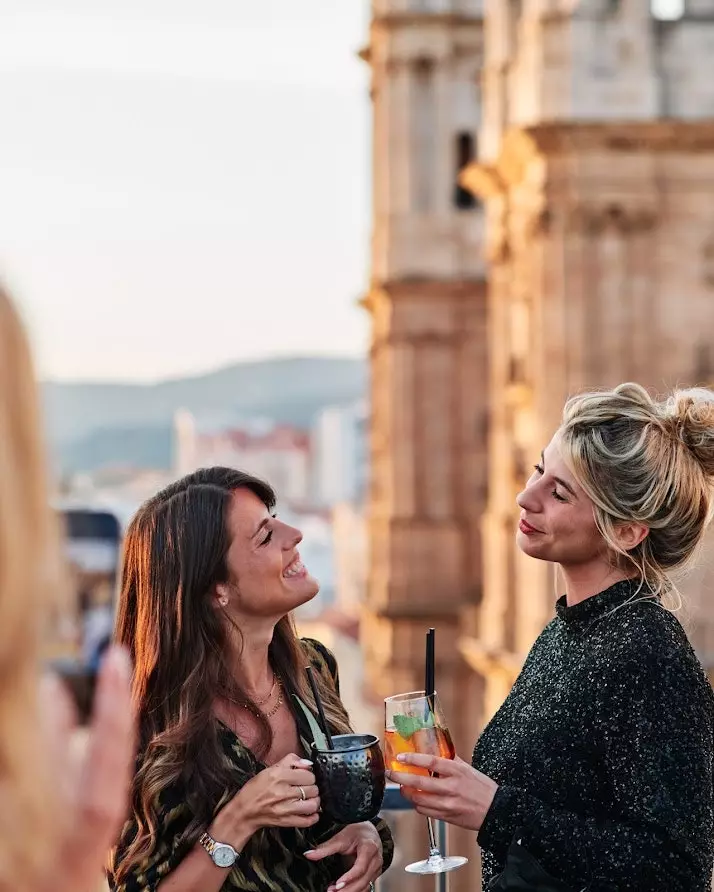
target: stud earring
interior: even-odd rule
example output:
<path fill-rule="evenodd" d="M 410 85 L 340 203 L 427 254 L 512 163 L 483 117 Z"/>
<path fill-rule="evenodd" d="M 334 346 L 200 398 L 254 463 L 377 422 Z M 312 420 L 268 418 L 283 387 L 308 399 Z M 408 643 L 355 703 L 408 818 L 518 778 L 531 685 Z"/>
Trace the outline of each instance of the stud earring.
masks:
<path fill-rule="evenodd" d="M 227 606 L 228 602 L 228 599 L 224 597 L 221 597 L 219 602 L 223 607 Z"/>

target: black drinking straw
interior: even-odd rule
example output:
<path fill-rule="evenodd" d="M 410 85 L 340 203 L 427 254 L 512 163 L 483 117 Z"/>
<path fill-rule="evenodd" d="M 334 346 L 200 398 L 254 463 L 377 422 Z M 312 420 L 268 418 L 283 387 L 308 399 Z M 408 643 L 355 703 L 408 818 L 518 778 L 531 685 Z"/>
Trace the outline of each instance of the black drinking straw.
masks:
<path fill-rule="evenodd" d="M 326 720 L 323 707 L 316 683 L 314 676 L 312 666 L 307 666 L 306 672 L 317 708 L 323 730 L 329 750 L 334 749 L 329 727 Z"/>
<path fill-rule="evenodd" d="M 433 712 L 434 706 L 435 682 L 435 628 L 430 628 L 426 635 L 425 683 L 425 694 L 430 708 Z"/>

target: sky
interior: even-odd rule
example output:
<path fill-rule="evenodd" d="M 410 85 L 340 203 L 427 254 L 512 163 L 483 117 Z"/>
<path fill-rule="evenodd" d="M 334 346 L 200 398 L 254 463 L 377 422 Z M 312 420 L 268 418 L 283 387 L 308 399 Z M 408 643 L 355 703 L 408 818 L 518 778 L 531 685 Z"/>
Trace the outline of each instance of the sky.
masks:
<path fill-rule="evenodd" d="M 370 168 L 368 70 L 355 56 L 367 33 L 368 0 L 34 0 L 1 0 L 0 15 L 0 273 L 19 302 L 29 326 L 41 376 L 57 379 L 150 380 L 196 373 L 241 360 L 278 355 L 359 355 L 366 349 L 369 319 L 356 304 L 368 282 Z"/>
<path fill-rule="evenodd" d="M 370 0 L 0 0 L 0 273 L 19 301 L 29 324 L 41 376 L 58 379 L 149 380 L 198 373 L 240 360 L 306 354 L 360 355 L 367 349 L 369 320 L 356 303 L 367 287 L 370 225 L 370 135 L 367 67 L 355 56 L 366 36 Z M 678 14 L 682 0 L 652 0 L 661 15 Z"/>

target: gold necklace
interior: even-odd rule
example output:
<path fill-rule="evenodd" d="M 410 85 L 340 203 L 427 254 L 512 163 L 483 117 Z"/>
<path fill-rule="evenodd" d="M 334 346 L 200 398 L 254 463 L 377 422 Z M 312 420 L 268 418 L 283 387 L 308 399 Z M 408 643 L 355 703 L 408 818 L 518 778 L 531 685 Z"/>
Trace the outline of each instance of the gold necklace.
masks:
<path fill-rule="evenodd" d="M 265 719 L 269 719 L 275 715 L 283 704 L 282 690 L 279 690 L 278 698 L 274 707 L 273 707 L 267 712 L 263 712 L 261 709 L 262 714 Z M 278 683 L 279 688 L 281 688 L 279 681 Z"/>
<path fill-rule="evenodd" d="M 246 701 L 239 700 L 235 700 L 231 698 L 227 698 L 230 702 L 245 708 L 251 708 L 251 706 L 255 706 L 260 707 L 270 701 L 274 692 L 276 685 L 278 681 L 276 676 L 273 672 L 273 682 L 270 690 L 267 696 L 261 700 L 256 700 L 251 704 L 246 703 Z"/>
<path fill-rule="evenodd" d="M 273 695 L 277 682 L 277 677 L 273 671 L 273 680 L 272 685 L 269 692 L 267 696 L 261 700 L 255 700 L 254 703 L 256 706 L 260 707 L 269 702 Z"/>
<path fill-rule="evenodd" d="M 268 719 L 275 715 L 282 705 L 284 701 L 282 691 L 282 683 L 276 678 L 270 695 L 259 703 L 250 704 L 242 701 L 234 701 L 238 705 L 260 718 L 261 716 Z M 271 699 L 272 693 L 277 685 L 279 691 L 278 698 L 274 706 L 269 711 L 265 712 L 259 708 Z"/>

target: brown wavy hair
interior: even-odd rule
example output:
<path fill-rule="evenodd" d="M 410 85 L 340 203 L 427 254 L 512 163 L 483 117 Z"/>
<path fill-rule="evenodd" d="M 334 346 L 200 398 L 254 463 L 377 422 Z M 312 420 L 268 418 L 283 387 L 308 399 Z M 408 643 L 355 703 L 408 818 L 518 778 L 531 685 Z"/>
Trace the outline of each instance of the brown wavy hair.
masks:
<path fill-rule="evenodd" d="M 211 709 L 216 697 L 252 702 L 230 672 L 228 632 L 210 598 L 217 584 L 228 581 L 227 554 L 231 542 L 227 522 L 231 493 L 244 487 L 257 495 L 271 512 L 275 507 L 275 494 L 268 484 L 239 470 L 217 467 L 197 471 L 172 484 L 142 506 L 129 526 L 125 541 L 115 640 L 129 649 L 134 665 L 133 698 L 139 721 L 139 767 L 133 783 L 131 817 L 138 829 L 124 852 L 110 855 L 110 869 L 119 885 L 130 870 L 151 855 L 156 842 L 158 801 L 166 788 L 179 784 L 194 818 L 183 837 L 187 845 L 195 844 L 217 808 L 236 793 L 235 778 L 219 743 L 219 724 Z M 296 633 L 292 617 L 288 614 L 277 623 L 269 650 L 271 665 L 287 691 L 298 694 L 313 710 L 316 705 L 305 679 L 306 652 Z M 336 734 L 349 731 L 348 716 L 334 688 L 323 679 L 318 681 L 328 721 Z M 262 718 L 256 756 L 261 759 L 273 744 L 270 724 Z"/>
<path fill-rule="evenodd" d="M 0 891 L 33 887 L 55 843 L 54 781 L 50 783 L 38 698 L 40 662 L 49 620 L 56 616 L 65 590 L 58 544 L 57 525 L 48 502 L 45 444 L 42 436 L 38 393 L 28 341 L 19 316 L 8 294 L 0 287 L 0 802 Z"/>

